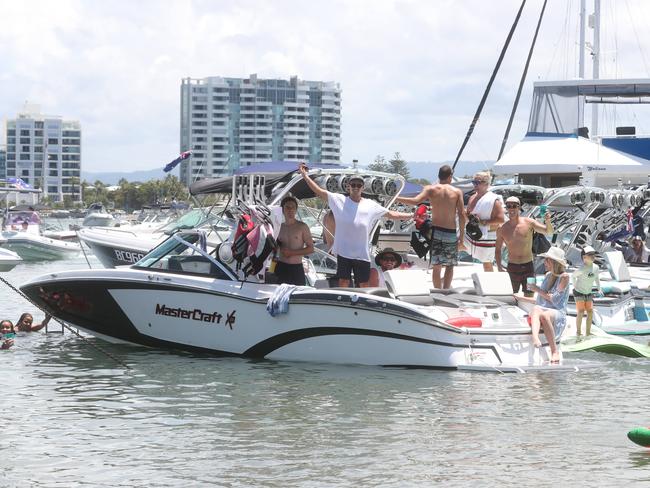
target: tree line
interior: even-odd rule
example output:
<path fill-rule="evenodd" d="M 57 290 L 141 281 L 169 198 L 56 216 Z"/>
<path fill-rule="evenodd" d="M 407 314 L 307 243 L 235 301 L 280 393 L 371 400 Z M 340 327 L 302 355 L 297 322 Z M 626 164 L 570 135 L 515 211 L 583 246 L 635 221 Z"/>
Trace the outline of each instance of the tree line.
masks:
<path fill-rule="evenodd" d="M 429 180 L 422 178 L 411 178 L 409 169 L 406 161 L 401 156 L 400 152 L 395 152 L 392 158 L 388 161 L 383 155 L 377 155 L 374 161 L 368 165 L 368 169 L 372 171 L 376 171 L 388 173 L 399 174 L 404 177 L 405 180 L 422 185 L 430 184 Z"/>
<path fill-rule="evenodd" d="M 127 211 L 139 210 L 145 205 L 168 203 L 175 201 L 185 201 L 189 196 L 187 187 L 175 175 L 168 175 L 163 179 L 152 180 L 145 182 L 130 182 L 123 178 L 118 181 L 115 189 L 99 180 L 91 184 L 84 180 L 79 185 L 81 192 L 81 203 L 76 201 L 69 195 L 64 196 L 63 202 L 54 202 L 48 197 L 43 197 L 40 203 L 57 208 L 64 208 L 68 209 L 82 206 L 86 208 L 93 203 L 102 203 L 105 207 L 123 209 Z"/>

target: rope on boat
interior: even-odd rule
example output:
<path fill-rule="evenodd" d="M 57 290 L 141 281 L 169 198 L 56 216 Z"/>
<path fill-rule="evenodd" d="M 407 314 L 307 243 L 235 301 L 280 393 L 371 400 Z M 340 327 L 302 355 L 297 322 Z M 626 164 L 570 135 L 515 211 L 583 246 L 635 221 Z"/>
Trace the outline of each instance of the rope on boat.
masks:
<path fill-rule="evenodd" d="M 126 369 L 131 371 L 131 368 L 124 362 L 99 346 L 94 344 L 84 337 L 76 330 L 72 328 L 59 319 L 51 317 L 63 327 L 78 337 L 87 345 L 108 357 Z M 46 315 L 51 315 L 20 290 L 15 287 L 0 275 L 0 280 L 19 295 L 29 302 Z"/>
<path fill-rule="evenodd" d="M 508 140 L 512 124 L 518 105 L 527 74 L 530 62 L 536 43 L 537 38 L 545 11 L 548 0 L 544 0 L 541 12 L 530 48 L 523 72 L 520 81 L 516 97 L 512 109 L 506 130 L 503 138 L 501 147 L 498 155 L 497 160 L 501 158 Z"/>
<path fill-rule="evenodd" d="M 92 267 L 89 261 L 88 257 L 84 248 L 83 242 L 80 238 L 79 240 L 79 233 L 77 229 L 75 232 L 77 236 L 77 239 L 79 243 L 83 254 L 90 270 Z"/>
<path fill-rule="evenodd" d="M 454 170 L 470 138 L 479 119 L 493 83 L 506 53 L 511 40 L 517 26 L 524 7 L 527 0 L 522 0 L 522 2 L 514 22 L 512 25 L 499 57 L 475 114 L 469 127 L 466 136 L 456 157 L 451 170 Z"/>

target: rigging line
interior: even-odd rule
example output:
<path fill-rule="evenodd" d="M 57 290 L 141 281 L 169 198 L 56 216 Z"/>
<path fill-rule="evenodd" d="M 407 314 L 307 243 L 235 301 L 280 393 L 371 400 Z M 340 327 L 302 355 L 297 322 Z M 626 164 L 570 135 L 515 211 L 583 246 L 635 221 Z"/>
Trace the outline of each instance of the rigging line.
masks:
<path fill-rule="evenodd" d="M 646 76 L 650 76 L 650 71 L 648 68 L 648 64 L 646 60 L 645 54 L 641 47 L 641 45 L 635 23 L 630 11 L 628 0 L 626 0 L 625 3 L 627 11 L 637 43 L 640 52 L 644 67 L 646 71 Z"/>
<path fill-rule="evenodd" d="M 495 67 L 488 83 L 473 119 L 469 126 L 468 131 L 459 151 L 452 166 L 452 170 L 454 170 L 471 136 L 478 121 L 484 105 L 486 101 L 492 85 L 505 55 L 522 13 L 526 0 L 522 0 L 522 2 L 518 12 L 509 32 Z"/>
<path fill-rule="evenodd" d="M 500 159 L 504 151 L 509 135 L 514 117 L 516 112 L 523 87 L 527 74 L 530 62 L 534 49 L 547 4 L 547 0 L 544 0 L 540 15 L 525 65 L 525 67 L 521 77 L 517 93 L 510 116 L 509 120 L 503 139 L 497 160 Z"/>
<path fill-rule="evenodd" d="M 20 290 L 15 287 L 0 275 L 0 280 L 11 289 L 21 296 L 27 301 L 33 305 L 44 314 L 49 315 L 64 328 L 78 337 L 87 345 L 103 354 L 111 359 L 121 366 L 128 370 L 132 370 L 127 364 L 99 346 L 91 342 L 65 323 L 57 318 L 52 316 L 45 310 Z"/>

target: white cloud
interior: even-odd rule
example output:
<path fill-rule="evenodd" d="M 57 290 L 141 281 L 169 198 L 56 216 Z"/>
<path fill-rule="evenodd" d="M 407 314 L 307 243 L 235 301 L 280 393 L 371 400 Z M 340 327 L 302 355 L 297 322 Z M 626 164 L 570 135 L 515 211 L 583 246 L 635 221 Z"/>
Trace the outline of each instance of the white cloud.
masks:
<path fill-rule="evenodd" d="M 84 167 L 89 170 L 109 168 L 120 170 L 147 169 L 167 163 L 179 150 L 179 88 L 182 77 L 229 76 L 291 77 L 340 82 L 343 90 L 343 159 L 368 161 L 378 154 L 390 155 L 398 150 L 410 160 L 454 159 L 521 1 L 486 2 L 482 0 L 407 0 L 300 2 L 296 0 L 223 2 L 178 0 L 112 1 L 73 0 L 0 2 L 3 27 L 0 31 L 0 117 L 14 117 L 26 100 L 41 104 L 45 112 L 81 120 L 84 133 Z M 575 41 L 578 0 L 549 3 L 511 139 L 514 143 L 525 131 L 532 80 L 576 76 L 577 51 Z M 467 159 L 493 159 L 497 153 L 542 1 L 528 1 L 521 23 L 473 139 L 463 157 Z M 637 40 L 648 43 L 643 31 L 650 20 L 650 2 L 631 0 L 625 3 L 603 0 L 603 73 L 632 77 L 648 77 L 648 60 L 640 53 Z"/>

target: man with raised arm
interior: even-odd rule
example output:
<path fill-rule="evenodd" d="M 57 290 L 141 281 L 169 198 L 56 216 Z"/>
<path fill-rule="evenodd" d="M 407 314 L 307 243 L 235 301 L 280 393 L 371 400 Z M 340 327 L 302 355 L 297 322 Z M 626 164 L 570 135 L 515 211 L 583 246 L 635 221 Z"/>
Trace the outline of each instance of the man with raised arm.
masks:
<path fill-rule="evenodd" d="M 428 199 L 430 203 L 432 228 L 431 252 L 432 275 L 433 285 L 436 288 L 450 288 L 453 277 L 453 268 L 457 263 L 458 251 L 465 250 L 464 240 L 466 216 L 464 206 L 462 190 L 451 186 L 453 171 L 450 166 L 444 165 L 438 170 L 439 183 L 425 186 L 419 195 L 411 198 L 405 197 L 398 197 L 396 201 L 410 205 L 416 205 Z M 444 279 L 440 278 L 443 265 L 445 268 Z M 456 219 L 460 226 L 458 235 L 456 228 Z"/>
<path fill-rule="evenodd" d="M 521 204 L 519 198 L 512 196 L 507 198 L 505 203 L 508 220 L 497 231 L 495 254 L 498 270 L 503 272 L 502 259 L 502 246 L 506 246 L 508 250 L 508 263 L 507 268 L 514 292 L 517 293 L 521 287 L 522 292 L 527 296 L 532 296 L 532 292 L 528 291 L 527 279 L 535 276 L 532 247 L 534 231 L 548 235 L 554 234 L 549 211 L 545 215 L 545 223 L 543 224 L 532 218 L 520 216 Z"/>
<path fill-rule="evenodd" d="M 305 163 L 300 163 L 299 170 L 305 181 L 314 194 L 327 203 L 332 211 L 336 225 L 336 231 L 331 252 L 337 256 L 337 275 L 339 279 L 339 286 L 346 287 L 351 285 L 353 273 L 357 286 L 362 287 L 367 287 L 370 276 L 370 233 L 376 221 L 383 217 L 400 220 L 407 220 L 412 218 L 412 214 L 393 211 L 387 209 L 371 199 L 363 198 L 364 179 L 359 175 L 353 175 L 348 182 L 348 196 L 329 192 L 321 188 L 308 174 L 308 169 Z"/>

